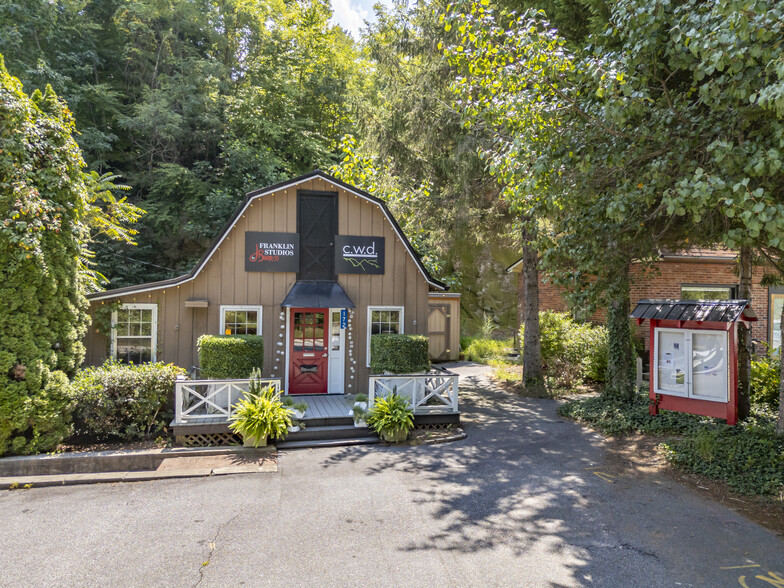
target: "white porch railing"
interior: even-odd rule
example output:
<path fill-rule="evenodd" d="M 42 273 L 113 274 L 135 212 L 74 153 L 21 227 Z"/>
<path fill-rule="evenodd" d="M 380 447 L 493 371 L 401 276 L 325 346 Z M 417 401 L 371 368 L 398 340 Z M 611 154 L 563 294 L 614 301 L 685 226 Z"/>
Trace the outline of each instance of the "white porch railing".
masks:
<path fill-rule="evenodd" d="M 178 380 L 175 385 L 175 424 L 180 424 L 198 422 L 227 422 L 234 412 L 234 406 L 240 398 L 248 392 L 250 379 L 232 379 L 230 380 Z M 282 383 L 280 379 L 260 379 L 261 386 L 273 385 L 279 395 L 282 388 Z"/>
<path fill-rule="evenodd" d="M 396 390 L 398 395 L 408 398 L 415 414 L 451 414 L 458 413 L 458 375 L 443 369 L 435 368 L 431 372 L 422 374 L 390 375 L 375 375 L 369 377 L 368 407 L 372 406 L 376 397 L 385 397 Z"/>

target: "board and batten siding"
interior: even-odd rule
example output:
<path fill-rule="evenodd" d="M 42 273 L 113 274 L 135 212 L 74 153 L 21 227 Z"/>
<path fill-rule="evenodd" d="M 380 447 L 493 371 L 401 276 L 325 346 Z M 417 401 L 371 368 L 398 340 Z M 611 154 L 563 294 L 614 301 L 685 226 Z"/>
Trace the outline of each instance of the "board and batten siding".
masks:
<path fill-rule="evenodd" d="M 338 274 L 338 281 L 355 305 L 351 331 L 346 336 L 345 384 L 348 392 L 366 392 L 369 373 L 366 354 L 367 310 L 369 306 L 404 306 L 405 333 L 427 335 L 428 283 L 387 219 L 379 205 L 359 197 L 323 179 L 315 178 L 262 197 L 255 198 L 196 277 L 182 284 L 146 292 L 130 293 L 91 303 L 91 314 L 102 305 L 118 301 L 125 303 L 154 303 L 158 305 L 158 328 L 157 357 L 159 361 L 170 362 L 187 369 L 198 365 L 197 340 L 201 334 L 220 334 L 220 305 L 253 305 L 262 307 L 262 333 L 265 349 L 263 376 L 284 377 L 288 356 L 278 356 L 275 351 L 286 349 L 285 310 L 280 305 L 296 281 L 296 273 L 246 272 L 244 268 L 245 231 L 282 232 L 297 233 L 297 190 L 338 192 L 338 230 L 341 235 L 380 236 L 385 238 L 385 273 L 381 275 Z M 108 357 L 109 341 L 107 334 L 98 333 L 93 325 L 88 332 L 86 365 L 99 365 Z M 185 307 L 185 301 L 204 298 L 210 302 L 207 308 Z M 351 379 L 351 365 L 356 369 L 356 379 Z"/>

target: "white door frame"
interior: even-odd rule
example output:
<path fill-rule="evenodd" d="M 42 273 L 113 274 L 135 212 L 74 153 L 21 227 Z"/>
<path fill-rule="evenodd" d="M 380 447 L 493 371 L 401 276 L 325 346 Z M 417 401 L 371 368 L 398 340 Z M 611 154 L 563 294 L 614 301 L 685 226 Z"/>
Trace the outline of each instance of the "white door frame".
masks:
<path fill-rule="evenodd" d="M 346 341 L 346 329 L 339 329 L 340 335 L 340 350 L 337 352 L 332 350 L 332 329 L 333 325 L 332 321 L 333 313 L 338 313 L 338 326 L 339 328 L 340 312 L 348 309 L 330 308 L 328 324 L 329 334 L 328 340 L 329 344 L 328 371 L 328 394 L 345 394 L 345 365 L 346 351 L 345 347 Z"/>

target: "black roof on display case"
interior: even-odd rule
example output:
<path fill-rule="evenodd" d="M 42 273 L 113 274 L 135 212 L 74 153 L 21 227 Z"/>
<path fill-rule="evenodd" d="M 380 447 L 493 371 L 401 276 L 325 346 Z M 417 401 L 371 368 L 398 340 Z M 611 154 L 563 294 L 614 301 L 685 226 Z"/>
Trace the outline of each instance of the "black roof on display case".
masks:
<path fill-rule="evenodd" d="M 749 305 L 750 301 L 745 299 L 729 300 L 674 300 L 664 299 L 658 300 L 644 299 L 639 301 L 630 316 L 640 321 L 645 320 L 665 320 L 732 323 L 739 320 L 753 322 L 758 318 Z"/>

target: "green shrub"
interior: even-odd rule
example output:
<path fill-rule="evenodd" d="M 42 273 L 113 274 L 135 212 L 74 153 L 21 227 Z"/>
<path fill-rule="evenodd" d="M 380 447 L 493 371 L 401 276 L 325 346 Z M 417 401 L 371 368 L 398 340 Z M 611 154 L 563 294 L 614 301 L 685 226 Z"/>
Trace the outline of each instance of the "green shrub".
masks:
<path fill-rule="evenodd" d="M 198 340 L 197 346 L 202 377 L 209 379 L 246 379 L 250 377 L 254 369 L 263 369 L 264 348 L 262 337 L 257 335 L 202 335 Z"/>
<path fill-rule="evenodd" d="M 404 374 L 425 371 L 429 370 L 430 366 L 428 351 L 428 338 L 420 335 L 390 334 L 372 335 L 370 344 L 371 352 L 371 373 L 376 374 L 391 373 Z"/>
<path fill-rule="evenodd" d="M 663 444 L 667 459 L 689 471 L 726 482 L 734 491 L 746 494 L 776 494 L 784 489 L 784 439 L 775 436 L 775 414 L 763 405 L 753 405 L 751 417 L 734 427 L 728 427 L 723 420 L 663 410 L 659 415 L 649 415 L 648 394 L 638 394 L 632 404 L 601 396 L 570 401 L 561 406 L 558 411 L 561 416 L 587 423 L 605 434 L 616 435 L 636 432 L 659 435 L 675 435 L 679 437 Z"/>
<path fill-rule="evenodd" d="M 779 404 L 780 364 L 780 356 L 776 353 L 769 356 L 754 359 L 751 363 L 751 396 L 752 402 L 759 403 L 764 403 L 774 409 L 778 409 Z"/>
<path fill-rule="evenodd" d="M 570 375 L 569 380 L 579 380 L 586 378 L 599 382 L 605 382 L 608 357 L 608 340 L 606 327 L 584 323 L 576 323 L 568 313 L 545 311 L 540 313 L 540 334 L 542 362 L 550 375 L 558 376 L 557 371 Z M 520 330 L 520 341 L 524 344 L 524 325 Z"/>
<path fill-rule="evenodd" d="M 460 339 L 462 352 L 466 360 L 480 363 L 484 363 L 490 359 L 500 359 L 506 357 L 507 352 L 506 350 L 513 347 L 512 339 L 498 340 L 483 338 L 464 337 Z"/>
<path fill-rule="evenodd" d="M 133 364 L 120 363 L 115 360 L 108 360 L 103 366 L 84 368 L 77 373 L 71 385 L 71 396 L 74 402 L 74 421 L 77 434 L 100 440 L 114 438 L 133 440 L 157 436 L 170 422 L 173 408 L 171 403 L 177 376 L 184 374 L 184 370 L 172 364 L 157 363 Z"/>

